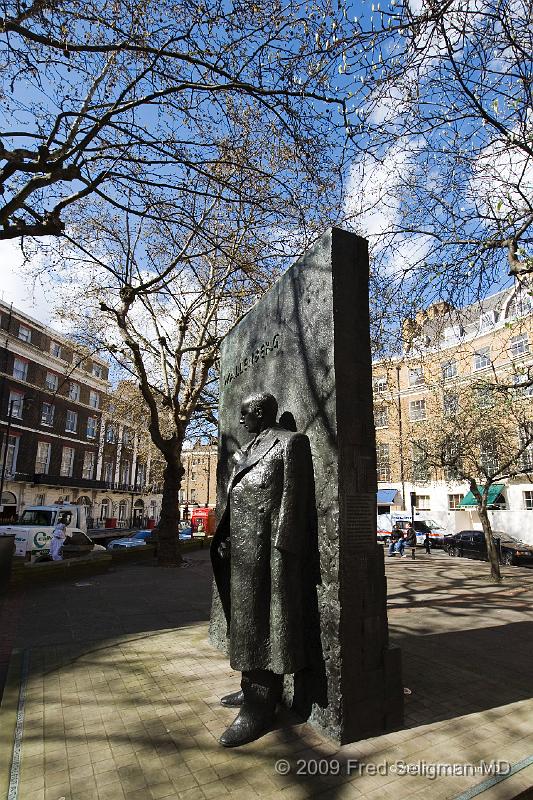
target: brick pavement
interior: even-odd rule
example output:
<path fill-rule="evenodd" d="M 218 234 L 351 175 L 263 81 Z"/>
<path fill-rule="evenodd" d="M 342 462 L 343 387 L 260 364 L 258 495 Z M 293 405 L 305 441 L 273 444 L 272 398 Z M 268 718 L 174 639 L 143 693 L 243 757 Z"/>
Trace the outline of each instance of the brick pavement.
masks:
<path fill-rule="evenodd" d="M 18 799 L 23 800 L 140 800 L 175 798 L 191 800 L 269 798 L 288 800 L 318 796 L 322 798 L 454 798 L 487 778 L 481 774 L 454 776 L 401 775 L 385 766 L 386 762 L 478 764 L 495 760 L 516 763 L 533 754 L 533 705 L 531 685 L 533 570 L 505 568 L 506 582 L 501 588 L 487 583 L 487 564 L 453 559 L 439 553 L 426 557 L 387 560 L 391 638 L 402 646 L 404 655 L 404 685 L 412 691 L 406 698 L 406 728 L 340 748 L 284 711 L 276 729 L 258 741 L 237 750 L 223 750 L 216 741 L 235 713 L 219 706 L 219 698 L 238 684 L 225 658 L 206 643 L 211 579 L 205 553 L 189 555 L 187 568 L 164 571 L 151 566 L 131 566 L 82 582 L 42 588 L 24 597 L 16 642 L 22 657 L 14 658 L 1 712 L 3 765 L 7 768 L 7 734 L 14 726 L 21 660 L 28 668 Z M 532 765 L 478 795 L 484 800 L 510 799 L 533 786 Z M 276 760 L 288 759 L 289 775 L 276 774 Z M 315 775 L 315 765 L 337 775 Z"/>

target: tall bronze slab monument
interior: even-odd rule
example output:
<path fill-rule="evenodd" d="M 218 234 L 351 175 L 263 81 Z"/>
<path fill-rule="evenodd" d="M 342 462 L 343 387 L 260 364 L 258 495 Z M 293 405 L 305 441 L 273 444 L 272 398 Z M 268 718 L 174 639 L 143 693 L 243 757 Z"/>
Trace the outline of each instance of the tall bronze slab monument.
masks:
<path fill-rule="evenodd" d="M 310 722 L 342 744 L 400 726 L 403 721 L 403 695 L 400 650 L 389 645 L 383 551 L 376 541 L 376 476 L 368 302 L 368 249 L 366 240 L 334 227 L 281 276 L 274 286 L 225 337 L 221 348 L 220 426 L 218 492 L 220 504 L 227 490 L 230 456 L 247 442 L 246 431 L 238 424 L 241 400 L 256 392 L 269 392 L 277 398 L 281 415 L 310 440 L 313 459 L 321 581 L 317 589 L 321 647 L 313 681 L 308 681 L 306 708 Z M 219 602 L 215 596 L 211 626 L 211 640 L 220 647 L 225 629 Z M 285 688 L 298 708 L 296 680 Z M 317 684 L 321 679 L 325 693 Z"/>

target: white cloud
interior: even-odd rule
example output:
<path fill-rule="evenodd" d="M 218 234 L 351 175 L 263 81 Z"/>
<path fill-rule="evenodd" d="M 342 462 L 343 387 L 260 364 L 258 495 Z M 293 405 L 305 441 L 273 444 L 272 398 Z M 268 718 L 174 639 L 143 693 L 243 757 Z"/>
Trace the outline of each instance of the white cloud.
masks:
<path fill-rule="evenodd" d="M 0 273 L 1 277 L 0 298 L 6 303 L 10 304 L 45 324 L 53 326 L 54 302 L 54 289 L 52 283 L 45 274 L 38 276 L 32 275 L 33 271 L 24 261 L 20 246 L 13 241 L 0 241 Z"/>
<path fill-rule="evenodd" d="M 374 257 L 380 259 L 381 269 L 394 272 L 416 266 L 424 260 L 431 247 L 431 240 L 425 235 L 406 232 L 403 227 L 405 211 L 403 206 L 408 190 L 420 178 L 421 164 L 417 161 L 422 142 L 414 138 L 403 138 L 390 148 L 379 164 L 365 155 L 352 164 L 345 193 L 344 211 L 354 229 L 369 241 Z"/>
<path fill-rule="evenodd" d="M 486 213 L 502 219 L 509 215 L 529 214 L 533 192 L 533 160 L 517 147 L 510 145 L 508 141 L 494 140 L 482 151 L 473 166 L 471 184 L 471 192 L 477 197 Z"/>

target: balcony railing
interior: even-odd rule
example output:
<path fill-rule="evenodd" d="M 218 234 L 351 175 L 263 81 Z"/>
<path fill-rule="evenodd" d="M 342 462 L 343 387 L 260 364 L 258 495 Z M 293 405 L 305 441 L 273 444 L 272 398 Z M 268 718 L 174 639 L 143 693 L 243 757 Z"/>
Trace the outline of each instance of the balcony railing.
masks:
<path fill-rule="evenodd" d="M 122 492 L 127 493 L 162 493 L 162 486 L 158 484 L 147 485 L 143 483 L 130 484 L 110 482 L 103 480 L 97 480 L 71 476 L 61 476 L 42 473 L 22 473 L 18 472 L 13 475 L 6 472 L 6 479 L 37 484 L 62 487 L 73 487 L 106 491 Z"/>
<path fill-rule="evenodd" d="M 36 473 L 30 474 L 17 472 L 14 477 L 14 481 L 29 482 L 35 484 L 42 484 L 51 486 L 66 487 L 73 487 L 89 489 L 105 489 L 106 485 L 104 481 L 71 476 L 61 476 L 43 473 Z"/>

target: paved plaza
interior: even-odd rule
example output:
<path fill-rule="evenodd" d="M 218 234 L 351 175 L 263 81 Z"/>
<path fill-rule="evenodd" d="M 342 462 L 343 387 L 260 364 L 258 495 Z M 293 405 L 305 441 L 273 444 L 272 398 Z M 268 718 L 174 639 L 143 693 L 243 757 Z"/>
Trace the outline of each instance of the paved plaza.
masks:
<path fill-rule="evenodd" d="M 151 565 L 124 565 L 107 574 L 26 591 L 6 597 L 1 618 L 5 652 L 8 640 L 13 648 L 0 716 L 0 799 L 18 800 L 155 800 L 159 798 L 247 800 L 255 798 L 392 798 L 471 798 L 489 800 L 532 797 L 533 775 L 533 570 L 506 567 L 504 585 L 495 588 L 487 581 L 488 564 L 419 553 L 416 559 L 387 559 L 391 640 L 403 648 L 406 709 L 405 729 L 340 748 L 308 725 L 283 711 L 275 729 L 260 740 L 236 750 L 221 749 L 216 740 L 236 713 L 219 705 L 219 698 L 239 685 L 225 658 L 207 643 L 212 573 L 205 552 L 188 553 L 185 567 L 165 570 Z M 514 767 L 511 776 L 483 772 L 493 761 Z"/>

